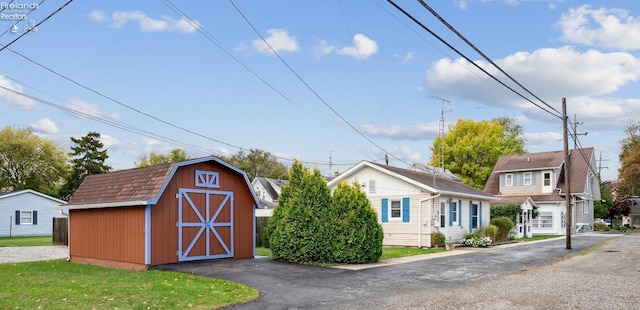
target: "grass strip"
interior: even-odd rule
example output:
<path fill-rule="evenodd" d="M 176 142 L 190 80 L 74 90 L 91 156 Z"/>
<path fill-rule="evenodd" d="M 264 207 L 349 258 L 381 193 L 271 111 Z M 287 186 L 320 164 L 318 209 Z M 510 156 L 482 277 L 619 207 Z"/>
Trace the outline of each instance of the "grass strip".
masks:
<path fill-rule="evenodd" d="M 243 285 L 227 281 L 202 277 L 180 273 L 154 270 L 144 271 L 135 271 L 100 267 L 88 265 L 69 263 L 64 260 L 44 261 L 8 264 L 0 264 L 0 282 L 4 288 L 0 292 L 0 309 L 210 309 L 232 304 L 242 303 L 258 298 L 259 294 L 257 290 Z"/>
<path fill-rule="evenodd" d="M 0 247 L 12 247 L 33 246 L 49 246 L 53 244 L 52 236 L 21 236 L 17 237 L 0 237 Z"/>

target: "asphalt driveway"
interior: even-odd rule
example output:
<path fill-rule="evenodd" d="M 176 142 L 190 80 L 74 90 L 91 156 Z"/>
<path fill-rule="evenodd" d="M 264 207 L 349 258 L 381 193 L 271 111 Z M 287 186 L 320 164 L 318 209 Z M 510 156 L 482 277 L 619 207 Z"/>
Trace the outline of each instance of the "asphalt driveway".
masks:
<path fill-rule="evenodd" d="M 421 260 L 377 267 L 354 270 L 282 263 L 265 258 L 241 260 L 215 260 L 190 262 L 160 266 L 156 269 L 176 271 L 208 277 L 223 279 L 244 284 L 256 288 L 260 291 L 260 298 L 247 304 L 232 306 L 228 309 L 371 309 L 390 304 L 400 296 L 409 296 L 427 292 L 447 291 L 460 288 L 499 276 L 540 266 L 599 244 L 617 235 L 601 234 L 594 233 L 572 236 L 572 249 L 566 250 L 565 237 L 540 242 L 501 246 L 475 251 L 456 249 L 447 256 L 423 256 Z"/>

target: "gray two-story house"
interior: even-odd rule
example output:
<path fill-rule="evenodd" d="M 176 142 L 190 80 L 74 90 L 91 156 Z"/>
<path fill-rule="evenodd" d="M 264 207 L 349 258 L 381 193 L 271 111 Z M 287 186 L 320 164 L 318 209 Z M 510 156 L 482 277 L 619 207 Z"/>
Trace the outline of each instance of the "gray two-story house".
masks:
<path fill-rule="evenodd" d="M 531 153 L 519 155 L 506 155 L 499 158 L 483 190 L 502 199 L 493 205 L 519 204 L 523 210 L 518 219 L 516 228 L 518 237 L 529 236 L 533 234 L 566 234 L 566 214 L 564 170 L 565 161 L 563 151 L 550 151 L 552 152 Z M 593 148 L 570 149 L 570 196 L 572 215 L 571 223 L 572 233 L 592 231 L 594 218 L 594 200 L 601 200 L 599 182 L 596 172 L 596 161 Z M 538 216 L 533 218 L 533 209 L 537 209 Z"/>

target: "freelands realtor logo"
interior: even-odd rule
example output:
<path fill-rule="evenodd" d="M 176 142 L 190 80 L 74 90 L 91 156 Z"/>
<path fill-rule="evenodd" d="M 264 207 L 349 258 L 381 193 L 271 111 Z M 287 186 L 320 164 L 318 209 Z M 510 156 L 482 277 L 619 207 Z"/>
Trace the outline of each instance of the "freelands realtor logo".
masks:
<path fill-rule="evenodd" d="M 0 20 L 17 21 L 26 20 L 28 12 L 38 9 L 39 4 L 34 2 L 35 3 L 24 3 L 4 2 L 0 2 Z"/>

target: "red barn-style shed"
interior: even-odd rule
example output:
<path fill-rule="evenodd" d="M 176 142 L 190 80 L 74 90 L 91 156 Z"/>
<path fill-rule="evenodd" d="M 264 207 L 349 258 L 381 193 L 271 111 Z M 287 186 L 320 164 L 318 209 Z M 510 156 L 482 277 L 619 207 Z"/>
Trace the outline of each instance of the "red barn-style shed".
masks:
<path fill-rule="evenodd" d="M 146 269 L 151 266 L 194 260 L 225 258 L 253 258 L 255 250 L 255 210 L 258 206 L 258 200 L 246 175 L 243 171 L 214 157 L 207 157 L 187 161 L 118 171 L 86 177 L 65 207 L 69 212 L 69 254 L 71 262 L 75 262 L 130 269 Z"/>

